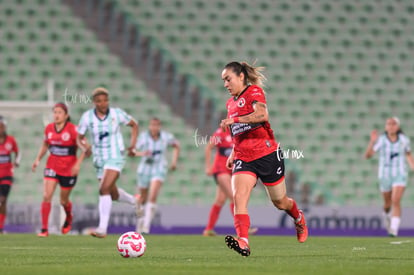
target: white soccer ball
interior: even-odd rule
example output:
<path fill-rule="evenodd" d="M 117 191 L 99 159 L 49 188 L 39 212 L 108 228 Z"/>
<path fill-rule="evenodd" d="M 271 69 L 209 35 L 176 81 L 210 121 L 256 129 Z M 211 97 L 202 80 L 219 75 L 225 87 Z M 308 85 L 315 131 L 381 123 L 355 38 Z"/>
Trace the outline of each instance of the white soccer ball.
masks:
<path fill-rule="evenodd" d="M 121 256 L 125 258 L 134 258 L 143 256 L 146 250 L 146 242 L 144 238 L 141 234 L 136 232 L 131 231 L 123 234 L 122 234 L 118 240 L 117 245 L 118 250 Z"/>

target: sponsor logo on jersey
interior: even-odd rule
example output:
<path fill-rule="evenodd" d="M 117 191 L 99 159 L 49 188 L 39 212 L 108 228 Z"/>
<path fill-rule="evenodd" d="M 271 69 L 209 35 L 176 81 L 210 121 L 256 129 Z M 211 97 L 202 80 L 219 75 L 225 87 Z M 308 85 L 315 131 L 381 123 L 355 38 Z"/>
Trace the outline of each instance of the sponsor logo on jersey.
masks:
<path fill-rule="evenodd" d="M 392 159 L 399 156 L 399 153 L 397 152 L 393 152 L 395 153 L 391 153 L 390 157 L 391 161 Z"/>
<path fill-rule="evenodd" d="M 99 133 L 99 140 L 101 140 L 106 137 L 110 135 L 109 134 L 108 132 L 103 132 Z"/>

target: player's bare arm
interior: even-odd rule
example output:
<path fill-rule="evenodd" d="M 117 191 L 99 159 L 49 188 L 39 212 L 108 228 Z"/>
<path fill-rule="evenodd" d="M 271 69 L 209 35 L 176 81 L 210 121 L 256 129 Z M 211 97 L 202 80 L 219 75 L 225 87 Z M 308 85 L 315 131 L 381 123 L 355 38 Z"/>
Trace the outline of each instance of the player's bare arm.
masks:
<path fill-rule="evenodd" d="M 171 172 L 172 171 L 176 170 L 177 166 L 178 159 L 180 150 L 180 145 L 178 142 L 172 145 L 173 147 L 172 160 L 170 168 Z"/>
<path fill-rule="evenodd" d="M 208 142 L 205 148 L 204 154 L 205 158 L 205 173 L 208 175 L 212 175 L 212 170 L 213 166 L 211 162 L 211 156 L 212 150 L 213 150 L 215 146 L 213 142 Z"/>
<path fill-rule="evenodd" d="M 226 162 L 226 168 L 230 170 L 233 168 L 234 154 L 234 146 Z"/>
<path fill-rule="evenodd" d="M 236 118 L 227 118 L 223 120 L 222 120 L 220 125 L 224 132 L 226 128 L 230 125 L 238 122 L 241 123 L 260 123 L 268 121 L 268 113 L 266 104 L 262 102 L 257 102 L 253 104 L 253 106 L 254 111 L 250 114 L 245 116 L 241 116 Z"/>
<path fill-rule="evenodd" d="M 32 172 L 36 172 L 35 171 L 41 160 L 46 153 L 48 149 L 48 144 L 45 142 L 43 142 L 41 147 L 40 148 L 38 153 L 32 165 Z"/>
<path fill-rule="evenodd" d="M 81 164 L 85 158 L 86 157 L 86 153 L 83 151 L 81 151 L 81 153 L 79 157 L 78 157 L 76 162 L 73 166 L 71 170 L 71 175 L 73 176 L 77 176 L 79 173 Z"/>
<path fill-rule="evenodd" d="M 137 122 L 133 119 L 132 120 L 131 119 L 127 125 L 127 126 L 131 127 L 131 132 L 130 145 L 127 150 L 128 150 L 128 156 L 136 156 L 135 147 L 136 141 L 137 143 L 137 138 L 139 130 L 139 127 Z"/>
<path fill-rule="evenodd" d="M 367 148 L 365 152 L 365 158 L 368 159 L 372 157 L 375 153 L 375 151 L 373 149 L 374 145 L 378 138 L 378 134 L 377 130 L 372 130 L 370 136 L 370 140 L 368 144 Z"/>
<path fill-rule="evenodd" d="M 85 153 L 85 157 L 89 157 L 91 154 L 91 145 L 90 145 L 85 137 L 85 135 L 78 134 L 76 139 L 77 145 L 80 149 L 81 151 Z"/>
<path fill-rule="evenodd" d="M 413 170 L 414 172 L 414 159 L 411 153 L 412 152 L 407 152 L 406 154 L 406 158 L 409 165 L 412 171 Z"/>
<path fill-rule="evenodd" d="M 21 153 L 20 151 L 16 151 L 15 154 L 14 163 L 13 161 L 13 166 L 17 168 L 18 166 L 19 168 L 21 157 Z"/>

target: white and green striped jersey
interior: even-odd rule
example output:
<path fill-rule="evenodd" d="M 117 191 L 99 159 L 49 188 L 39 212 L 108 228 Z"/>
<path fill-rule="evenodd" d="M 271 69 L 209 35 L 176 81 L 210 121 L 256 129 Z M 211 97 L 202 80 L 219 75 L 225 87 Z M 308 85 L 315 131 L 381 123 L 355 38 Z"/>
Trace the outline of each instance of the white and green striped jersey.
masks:
<path fill-rule="evenodd" d="M 378 174 L 379 178 L 389 178 L 394 177 L 407 176 L 406 153 L 411 151 L 410 146 L 410 142 L 409 138 L 402 133 L 398 134 L 398 140 L 392 143 L 384 132 L 378 139 L 373 148 L 374 151 L 379 153 L 379 167 Z"/>
<path fill-rule="evenodd" d="M 148 130 L 140 134 L 137 141 L 136 149 L 140 151 L 150 151 L 151 155 L 142 157 L 138 167 L 137 172 L 141 174 L 151 174 L 158 173 L 163 170 L 167 169 L 167 147 L 175 145 L 179 143 L 175 138 L 173 134 L 169 133 L 170 132 L 161 131 L 158 139 L 154 140 Z"/>
<path fill-rule="evenodd" d="M 84 135 L 89 132 L 90 141 L 92 144 L 92 148 L 94 160 L 99 162 L 111 159 L 116 159 L 123 158 L 123 154 L 125 149 L 122 135 L 120 129 L 120 125 L 126 125 L 132 120 L 131 116 L 121 109 L 117 108 L 108 108 L 108 114 L 101 120 L 96 114 L 95 109 L 90 109 L 83 114 L 78 125 L 78 134 Z"/>

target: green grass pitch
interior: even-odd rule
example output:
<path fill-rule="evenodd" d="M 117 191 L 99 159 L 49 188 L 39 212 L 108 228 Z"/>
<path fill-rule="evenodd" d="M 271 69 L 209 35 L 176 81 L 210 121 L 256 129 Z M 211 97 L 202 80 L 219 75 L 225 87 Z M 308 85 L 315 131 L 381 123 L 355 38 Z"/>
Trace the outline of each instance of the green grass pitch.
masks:
<path fill-rule="evenodd" d="M 0 234 L 0 275 L 39 274 L 45 275 L 52 274 L 135 274 L 240 274 L 244 275 L 255 274 L 408 274 L 414 274 L 414 238 L 384 238 L 310 237 L 305 244 L 298 243 L 294 237 L 253 236 L 250 240 L 252 252 L 250 257 L 244 258 L 226 247 L 224 243 L 224 236 L 212 237 L 181 235 L 146 235 L 147 251 L 142 258 L 124 259 L 117 253 L 116 246 L 118 236 L 111 235 L 104 239 L 98 239 L 87 236 L 51 236 L 47 238 L 39 238 L 33 234 Z"/>

